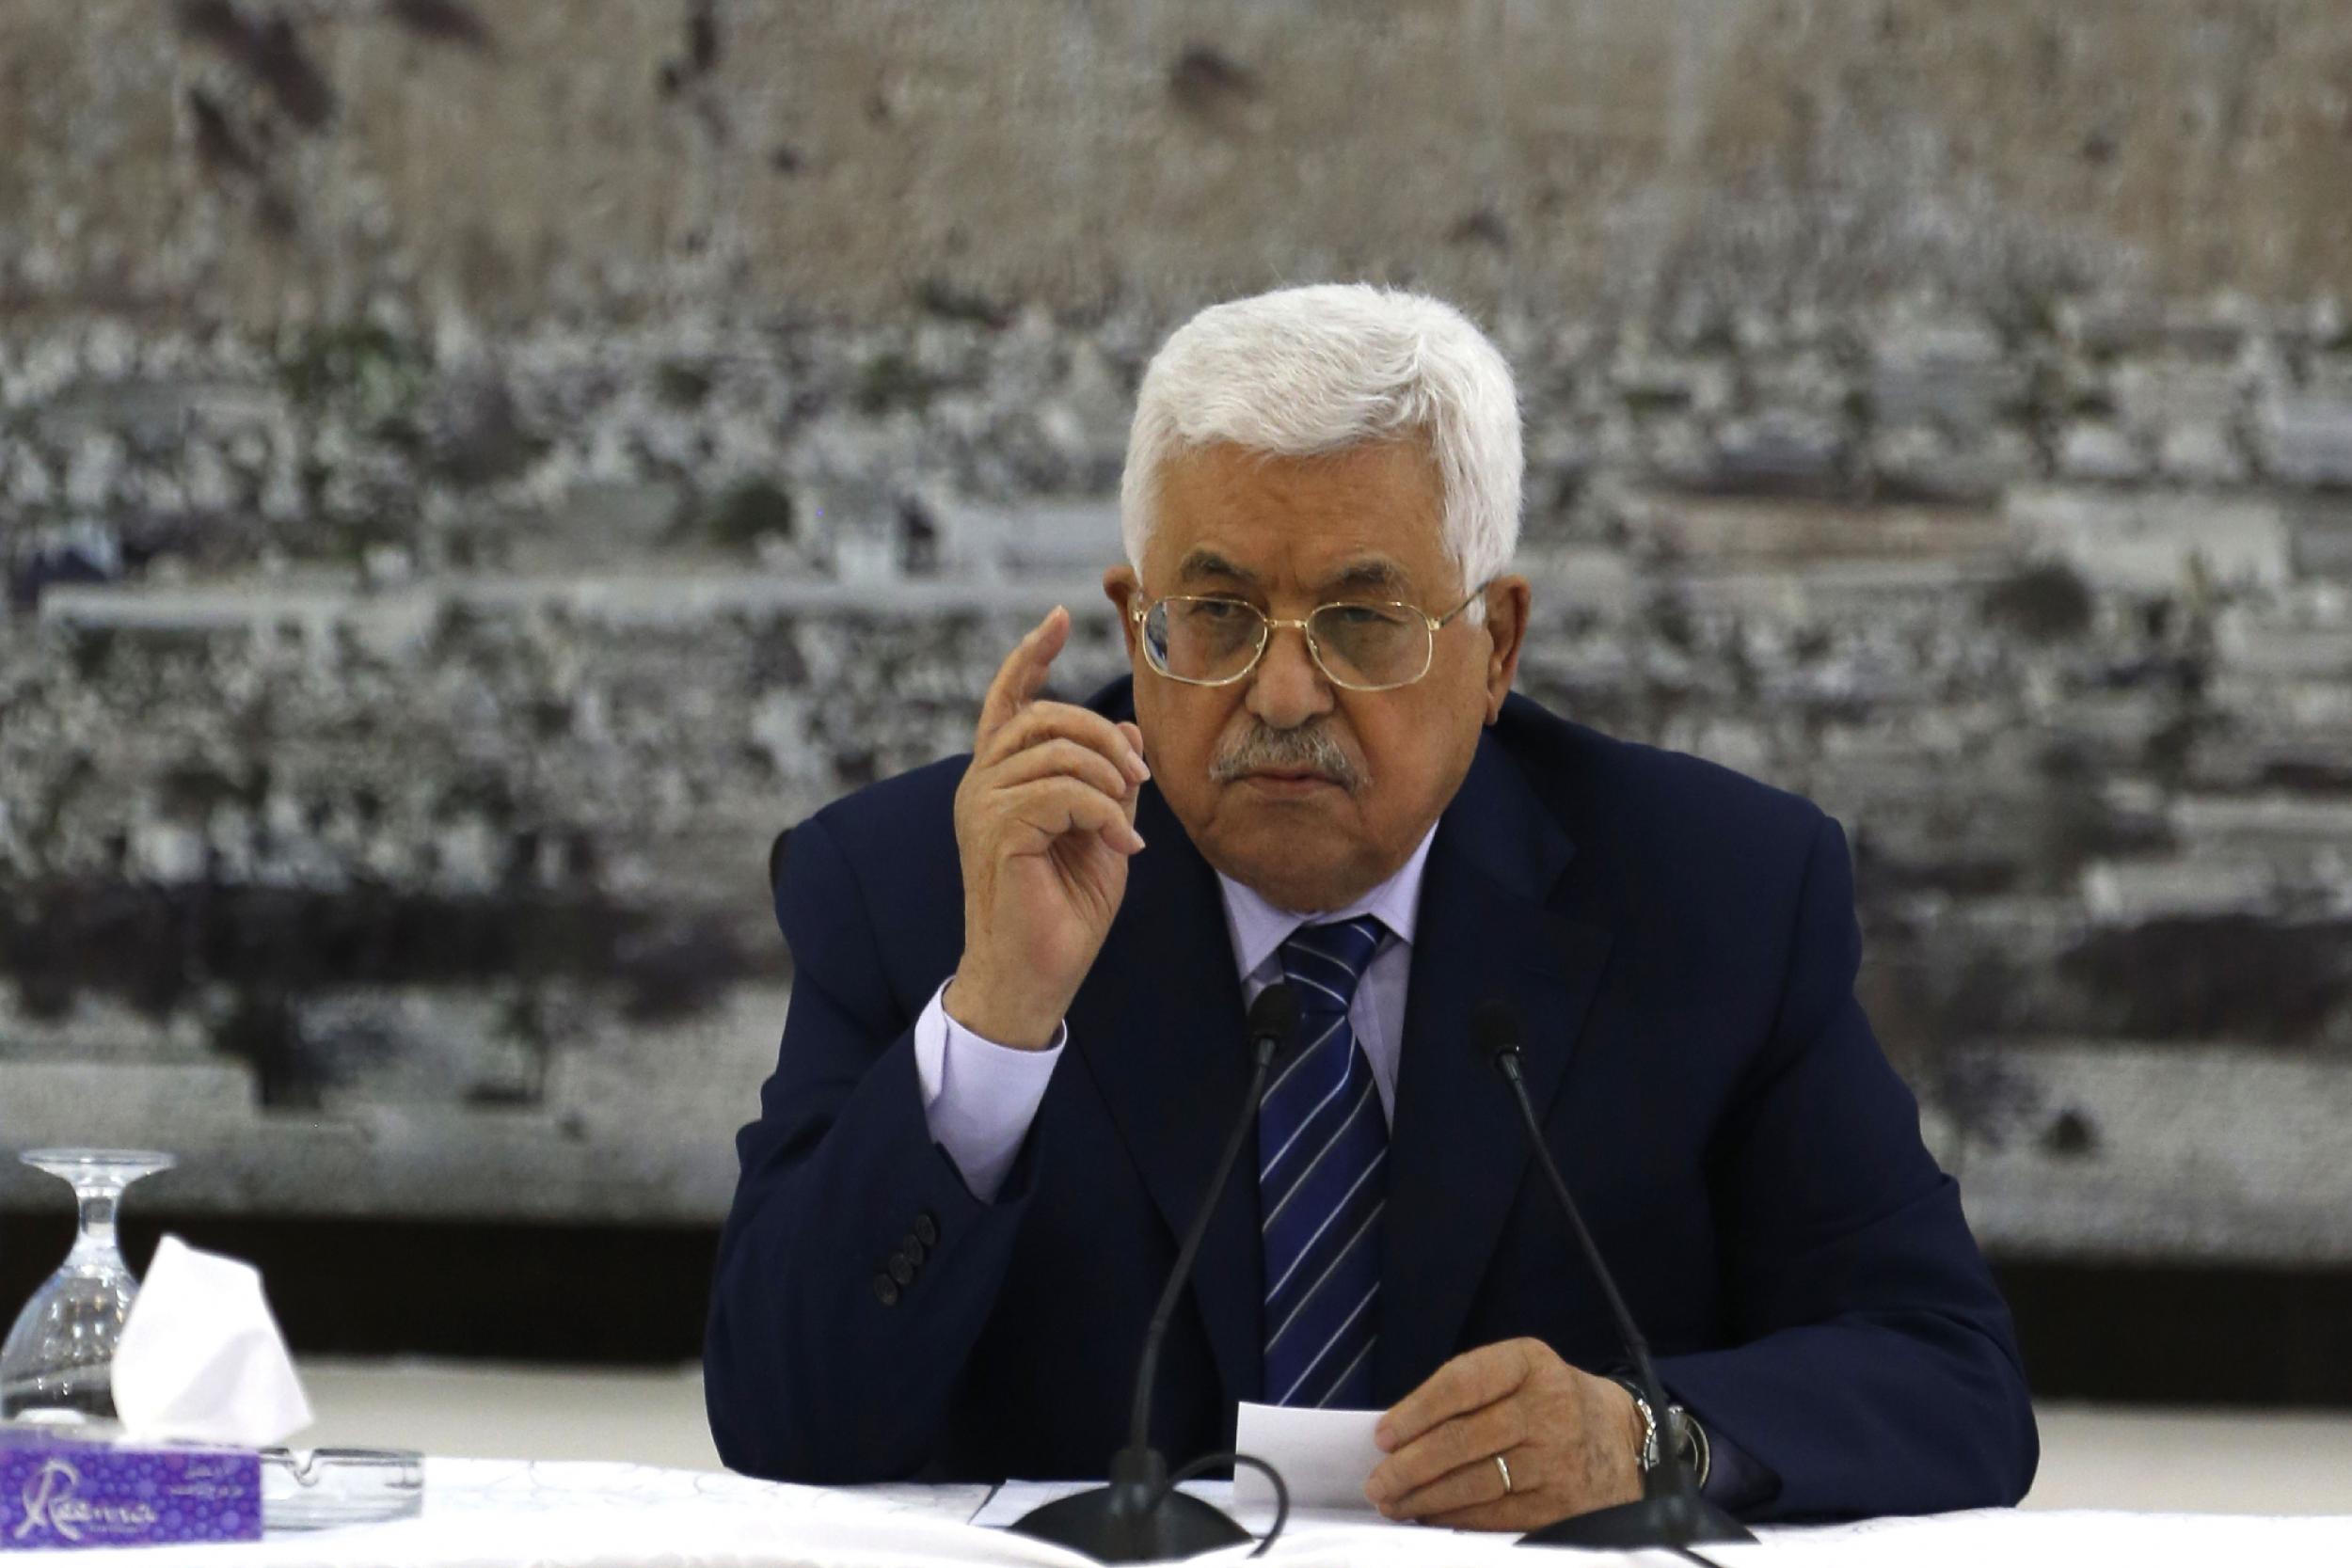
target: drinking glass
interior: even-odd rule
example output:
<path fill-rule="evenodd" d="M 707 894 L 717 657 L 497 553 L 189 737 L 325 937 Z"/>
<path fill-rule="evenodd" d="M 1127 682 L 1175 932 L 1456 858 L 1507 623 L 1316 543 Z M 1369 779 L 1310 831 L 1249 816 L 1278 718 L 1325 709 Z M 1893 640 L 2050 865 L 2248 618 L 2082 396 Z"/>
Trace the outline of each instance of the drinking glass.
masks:
<path fill-rule="evenodd" d="M 134 1180 L 172 1167 L 174 1157 L 159 1152 L 89 1149 L 41 1149 L 22 1154 L 24 1163 L 71 1182 L 79 1202 L 79 1233 L 63 1264 L 28 1300 L 0 1348 L 0 1420 L 64 1426 L 85 1426 L 116 1421 L 110 1373 L 114 1353 L 138 1286 L 117 1245 L 116 1216 L 122 1192 Z"/>

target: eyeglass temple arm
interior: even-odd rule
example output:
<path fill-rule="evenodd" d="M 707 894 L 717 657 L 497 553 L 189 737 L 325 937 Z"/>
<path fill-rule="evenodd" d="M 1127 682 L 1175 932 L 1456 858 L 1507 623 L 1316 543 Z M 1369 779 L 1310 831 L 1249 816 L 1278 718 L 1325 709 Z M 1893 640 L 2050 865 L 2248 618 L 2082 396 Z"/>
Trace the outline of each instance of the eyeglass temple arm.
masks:
<path fill-rule="evenodd" d="M 1467 597 L 1442 617 L 1428 617 L 1432 631 L 1441 628 L 1480 599 L 1487 587 L 1491 586 L 1494 579 L 1490 578 L 1470 591 Z"/>

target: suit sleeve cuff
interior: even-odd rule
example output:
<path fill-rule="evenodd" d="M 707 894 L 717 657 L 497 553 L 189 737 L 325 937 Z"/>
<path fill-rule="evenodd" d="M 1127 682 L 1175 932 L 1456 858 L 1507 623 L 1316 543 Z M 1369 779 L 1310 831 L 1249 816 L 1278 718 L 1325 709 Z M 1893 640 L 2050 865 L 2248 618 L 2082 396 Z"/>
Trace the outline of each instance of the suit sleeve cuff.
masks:
<path fill-rule="evenodd" d="M 1733 1440 L 1711 1428 L 1707 1428 L 1709 1455 L 1708 1474 L 1701 1491 L 1705 1498 L 1735 1516 L 1767 1502 L 1780 1491 L 1779 1477 L 1750 1455 Z M 1693 1413 L 1689 1418 L 1700 1420 Z"/>
<path fill-rule="evenodd" d="M 963 1028 L 945 1012 L 943 984 L 917 1020 L 912 1036 L 926 1123 L 933 1141 L 946 1153 L 974 1196 L 984 1202 L 994 1200 L 1016 1159 L 1068 1039 L 1065 1023 L 1050 1047 L 1037 1052 L 998 1045 Z"/>

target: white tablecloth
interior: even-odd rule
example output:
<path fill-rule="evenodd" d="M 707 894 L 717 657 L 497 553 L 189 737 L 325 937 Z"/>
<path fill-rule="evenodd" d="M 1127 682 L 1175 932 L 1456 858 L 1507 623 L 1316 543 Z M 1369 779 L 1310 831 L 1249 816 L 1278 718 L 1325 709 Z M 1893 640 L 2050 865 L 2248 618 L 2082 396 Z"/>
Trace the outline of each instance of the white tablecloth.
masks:
<path fill-rule="evenodd" d="M 725 1475 L 609 1464 L 429 1459 L 424 1515 L 393 1524 L 274 1537 L 260 1544 L 68 1553 L 47 1560 L 90 1568 L 905 1568 L 917 1564 L 1084 1564 L 1077 1555 L 971 1523 L 991 1497 L 987 1486 L 824 1489 L 773 1484 Z M 1724 1567 L 1890 1564 L 1904 1568 L 2094 1568 L 2110 1562 L 2138 1568 L 2352 1563 L 2352 1518 L 1991 1511 L 1813 1529 L 1772 1530 L 1758 1545 L 1707 1549 Z M 1313 1518 L 1298 1520 L 1264 1560 L 1288 1564 L 1497 1564 L 1529 1560 L 1505 1538 L 1444 1533 L 1408 1527 Z M 1669 1563 L 1671 1557 L 1578 1554 L 1573 1564 Z M 1244 1547 L 1200 1561 L 1239 1561 Z"/>

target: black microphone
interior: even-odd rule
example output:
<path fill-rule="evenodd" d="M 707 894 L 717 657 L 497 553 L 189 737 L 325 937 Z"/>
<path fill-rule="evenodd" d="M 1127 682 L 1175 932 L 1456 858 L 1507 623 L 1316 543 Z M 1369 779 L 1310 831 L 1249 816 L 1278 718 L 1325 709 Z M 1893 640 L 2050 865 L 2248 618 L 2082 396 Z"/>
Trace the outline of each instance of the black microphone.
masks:
<path fill-rule="evenodd" d="M 1680 1547 L 1694 1544 L 1754 1542 L 1754 1535 L 1700 1494 L 1685 1454 L 1682 1423 L 1660 1382 L 1645 1339 L 1627 1306 L 1548 1148 L 1520 1069 L 1520 1022 L 1509 1004 L 1490 999 L 1477 1008 L 1472 1024 L 1476 1048 L 1491 1061 L 1514 1093 L 1533 1149 L 1570 1226 L 1587 1268 L 1599 1286 L 1658 1426 L 1659 1463 L 1645 1473 L 1643 1499 L 1564 1519 L 1522 1537 L 1523 1544 L 1597 1548 Z"/>
<path fill-rule="evenodd" d="M 1241 1454 L 1213 1454 L 1193 1461 L 1171 1476 L 1166 1459 L 1149 1445 L 1149 1420 L 1161 1348 L 1209 1224 L 1257 1116 L 1271 1064 L 1295 1032 L 1300 1008 L 1289 985 L 1278 982 L 1263 990 L 1248 1010 L 1247 1028 L 1253 1063 L 1252 1080 L 1201 1204 L 1184 1237 L 1144 1338 L 1134 1389 L 1129 1444 L 1111 1458 L 1108 1483 L 1036 1508 L 1009 1528 L 1015 1532 L 1070 1547 L 1105 1563 L 1174 1560 L 1248 1542 L 1251 1536 L 1218 1508 L 1174 1489 L 1177 1482 L 1228 1461 L 1266 1473 L 1277 1494 L 1276 1520 L 1258 1549 L 1261 1553 L 1279 1535 L 1287 1517 L 1287 1488 L 1279 1474 L 1262 1460 Z"/>

